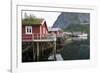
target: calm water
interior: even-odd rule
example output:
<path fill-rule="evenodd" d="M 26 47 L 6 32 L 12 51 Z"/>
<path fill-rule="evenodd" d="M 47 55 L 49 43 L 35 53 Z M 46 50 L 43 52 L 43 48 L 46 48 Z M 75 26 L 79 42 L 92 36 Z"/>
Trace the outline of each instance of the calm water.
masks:
<path fill-rule="evenodd" d="M 89 59 L 90 57 L 90 47 L 89 38 L 87 37 L 73 37 L 73 39 L 72 37 L 70 41 L 72 42 L 68 43 L 65 43 L 65 44 L 62 51 L 61 50 L 61 54 L 65 61 L 66 60 L 76 60 L 80 59 L 78 60 L 83 59 Z"/>
<path fill-rule="evenodd" d="M 57 47 L 58 51 L 56 52 L 61 53 L 62 56 L 64 60 L 74 60 L 89 59 L 90 57 L 90 45 L 89 41 L 90 43 L 89 38 L 85 37 L 71 37 L 73 38 L 69 38 L 71 39 L 67 41 L 69 42 L 64 43 L 63 47 L 59 46 Z M 31 47 L 24 53 L 22 53 L 22 62 L 35 62 L 37 61 L 33 60 L 33 47 Z M 39 61 L 50 61 L 48 59 L 49 55 L 52 51 L 54 49 L 49 49 L 45 50 L 42 54 L 40 53 Z M 29 46 L 33 45 L 32 44 L 31 42 L 29 43 L 25 43 L 27 44 L 23 43 L 23 48 Z M 43 54 L 44 52 L 44 56 Z"/>

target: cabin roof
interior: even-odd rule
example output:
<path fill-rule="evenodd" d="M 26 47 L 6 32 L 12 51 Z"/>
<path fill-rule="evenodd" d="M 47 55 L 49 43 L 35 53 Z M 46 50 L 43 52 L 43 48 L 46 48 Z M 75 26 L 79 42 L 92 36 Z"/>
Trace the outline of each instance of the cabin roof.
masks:
<path fill-rule="evenodd" d="M 48 28 L 48 31 L 52 31 L 50 32 L 56 31 L 60 31 L 62 29 L 60 28 Z"/>
<path fill-rule="evenodd" d="M 42 18 L 25 18 L 23 19 L 22 20 L 22 24 L 25 25 L 38 25 L 43 24 L 41 23 L 45 20 Z"/>

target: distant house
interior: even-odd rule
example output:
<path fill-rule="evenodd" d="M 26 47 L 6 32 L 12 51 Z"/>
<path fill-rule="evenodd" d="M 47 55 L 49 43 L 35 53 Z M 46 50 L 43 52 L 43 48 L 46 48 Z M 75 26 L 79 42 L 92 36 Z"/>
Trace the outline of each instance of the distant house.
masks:
<path fill-rule="evenodd" d="M 83 33 L 79 35 L 77 36 L 79 37 L 88 37 L 88 34 L 87 33 Z"/>
<path fill-rule="evenodd" d="M 26 18 L 22 20 L 22 38 L 23 40 L 32 39 L 33 35 L 36 36 L 42 36 L 46 34 L 48 34 L 48 30 L 46 22 L 44 19 L 36 18 Z"/>
<path fill-rule="evenodd" d="M 55 34 L 59 36 L 60 35 L 62 35 L 62 29 L 60 28 L 48 28 L 48 32 L 51 34 Z"/>
<path fill-rule="evenodd" d="M 71 36 L 73 34 L 70 32 L 63 32 L 63 36 Z"/>
<path fill-rule="evenodd" d="M 69 32 L 63 32 L 63 34 L 65 34 L 68 35 L 66 34 L 70 35 L 73 33 Z"/>
<path fill-rule="evenodd" d="M 73 31 L 72 36 L 81 37 L 87 37 L 89 35 L 87 33 L 79 32 L 74 32 Z"/>

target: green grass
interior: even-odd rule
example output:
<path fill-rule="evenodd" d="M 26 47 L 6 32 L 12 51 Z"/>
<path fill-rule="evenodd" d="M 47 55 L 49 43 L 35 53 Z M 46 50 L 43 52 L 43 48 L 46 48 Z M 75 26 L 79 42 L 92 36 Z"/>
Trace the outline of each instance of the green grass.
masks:
<path fill-rule="evenodd" d="M 41 19 L 37 18 L 24 18 L 26 19 L 22 19 L 22 24 L 25 25 L 35 25 L 33 24 L 37 25 L 41 23 Z"/>

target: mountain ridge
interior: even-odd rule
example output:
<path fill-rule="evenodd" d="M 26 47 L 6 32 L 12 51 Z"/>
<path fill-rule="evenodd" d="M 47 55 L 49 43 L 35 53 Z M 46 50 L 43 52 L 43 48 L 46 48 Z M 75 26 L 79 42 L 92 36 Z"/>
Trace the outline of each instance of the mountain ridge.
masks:
<path fill-rule="evenodd" d="M 61 28 L 65 28 L 72 24 L 82 24 L 80 23 L 84 24 L 85 23 L 90 24 L 90 14 L 88 13 L 81 13 L 67 12 L 62 12 L 58 17 L 56 21 L 54 23 L 52 27 L 56 28 L 55 27 Z"/>

